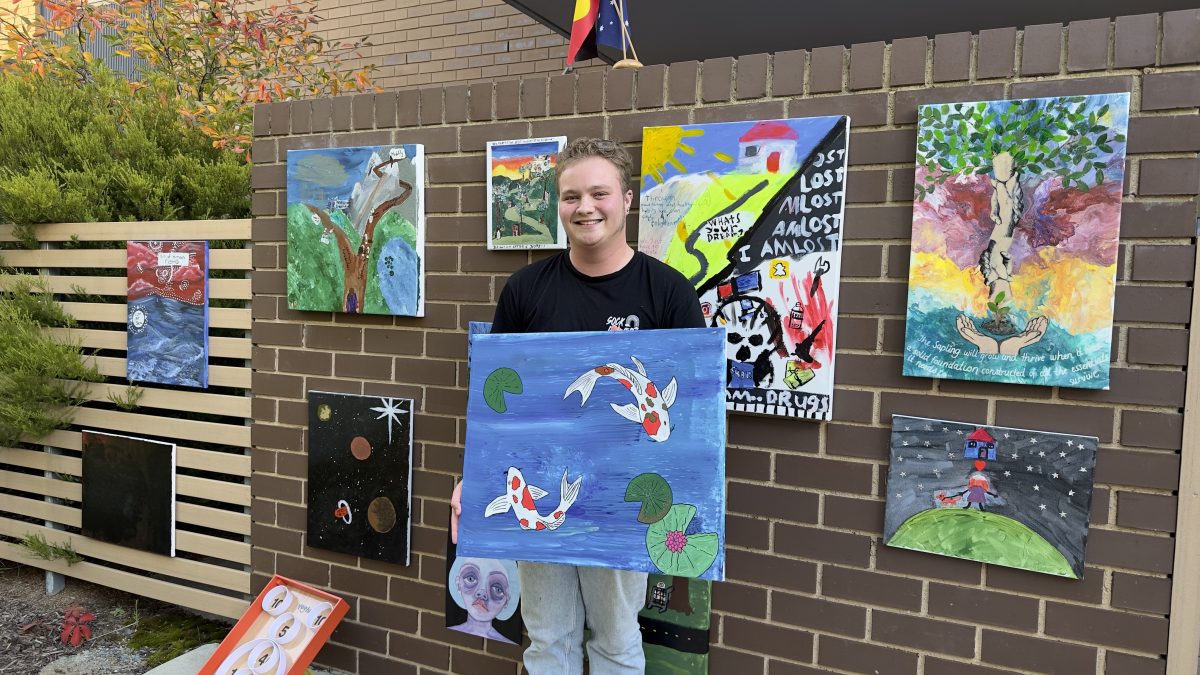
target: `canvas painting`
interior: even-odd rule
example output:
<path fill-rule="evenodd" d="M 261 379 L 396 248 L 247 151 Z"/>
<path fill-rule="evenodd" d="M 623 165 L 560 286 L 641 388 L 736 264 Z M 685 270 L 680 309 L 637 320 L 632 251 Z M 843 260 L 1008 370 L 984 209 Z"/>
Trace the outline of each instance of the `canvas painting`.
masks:
<path fill-rule="evenodd" d="M 208 243 L 204 241 L 128 241 L 127 246 L 127 379 L 131 381 L 206 388 L 208 383 Z"/>
<path fill-rule="evenodd" d="M 408 565 L 410 555 L 412 400 L 311 391 L 309 395 L 307 510 L 307 545 L 392 563 Z"/>
<path fill-rule="evenodd" d="M 681 271 L 696 287 L 708 325 L 727 327 L 726 396 L 728 410 L 820 420 L 831 420 L 849 118 L 828 117 L 652 127 L 643 131 L 639 249 Z"/>
<path fill-rule="evenodd" d="M 447 534 L 447 546 L 446 627 L 451 630 L 511 644 L 521 644 L 524 625 L 520 615 L 520 582 L 515 561 L 458 556 L 456 547 Z"/>
<path fill-rule="evenodd" d="M 628 569 L 716 580 L 724 578 L 724 329 L 692 329 L 565 333 L 478 334 L 471 337 L 471 360 L 459 544 L 459 555 Z"/>
<path fill-rule="evenodd" d="M 490 250 L 513 249 L 562 249 L 567 247 L 565 232 L 558 216 L 555 170 L 558 153 L 567 142 L 565 136 L 487 142 L 488 190 L 488 205 L 487 243 Z"/>
<path fill-rule="evenodd" d="M 884 540 L 887 545 L 1077 579 L 1082 578 L 1098 438 L 1094 437 L 963 423 L 893 415 L 885 517 Z"/>
<path fill-rule="evenodd" d="M 646 603 L 638 618 L 642 636 L 647 675 L 703 675 L 708 672 L 709 633 L 711 621 L 711 582 L 681 577 L 652 574 L 648 578 Z"/>
<path fill-rule="evenodd" d="M 425 292 L 424 146 L 406 143 L 402 145 L 293 150 L 287 152 L 287 192 L 288 308 L 298 310 L 424 316 Z"/>
<path fill-rule="evenodd" d="M 904 363 L 904 375 L 1097 389 L 1108 389 L 1113 310 L 1129 99 L 1128 93 L 927 105 L 919 106 L 916 179 Z"/>
<path fill-rule="evenodd" d="M 83 430 L 82 435 L 82 497 L 81 532 L 86 537 L 126 547 L 173 557 L 175 552 L 175 444 L 97 431 Z"/>

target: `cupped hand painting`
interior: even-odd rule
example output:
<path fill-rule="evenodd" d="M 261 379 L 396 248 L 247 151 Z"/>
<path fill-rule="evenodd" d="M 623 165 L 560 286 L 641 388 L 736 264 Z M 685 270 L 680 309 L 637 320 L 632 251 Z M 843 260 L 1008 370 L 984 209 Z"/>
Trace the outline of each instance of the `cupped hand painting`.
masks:
<path fill-rule="evenodd" d="M 424 316 L 424 251 L 423 146 L 412 144 L 389 146 L 375 146 L 288 151 L 287 163 L 288 303 L 289 309 L 416 316 Z"/>
<path fill-rule="evenodd" d="M 927 105 L 919 106 L 913 234 L 904 375 L 1102 389 L 1108 389 L 1113 307 L 1129 96 L 1121 94 Z"/>
<path fill-rule="evenodd" d="M 579 333 L 471 335 L 471 371 L 459 546 L 463 555 L 638 570 L 717 580 L 724 578 L 724 329 L 694 329 Z"/>
<path fill-rule="evenodd" d="M 887 545 L 1077 579 L 1083 576 L 1097 438 L 893 415 L 884 532 L 884 540 Z"/>

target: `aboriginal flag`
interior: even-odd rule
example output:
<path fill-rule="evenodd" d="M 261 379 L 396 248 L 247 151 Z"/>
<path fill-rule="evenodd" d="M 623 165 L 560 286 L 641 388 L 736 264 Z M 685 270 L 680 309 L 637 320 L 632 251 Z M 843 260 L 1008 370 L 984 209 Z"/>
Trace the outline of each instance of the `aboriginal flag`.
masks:
<path fill-rule="evenodd" d="M 575 0 L 575 6 L 566 62 L 569 67 L 577 60 L 587 60 L 597 56 L 595 26 L 601 0 Z"/>

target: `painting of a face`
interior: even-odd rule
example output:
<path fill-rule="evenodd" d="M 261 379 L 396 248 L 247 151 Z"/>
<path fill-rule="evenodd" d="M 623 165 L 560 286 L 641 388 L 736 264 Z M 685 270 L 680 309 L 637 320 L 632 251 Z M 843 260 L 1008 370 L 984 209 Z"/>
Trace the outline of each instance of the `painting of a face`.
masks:
<path fill-rule="evenodd" d="M 504 569 L 492 561 L 480 559 L 467 559 L 462 565 L 456 583 L 466 605 L 466 609 L 473 619 L 480 621 L 492 621 L 509 603 L 509 579 Z"/>

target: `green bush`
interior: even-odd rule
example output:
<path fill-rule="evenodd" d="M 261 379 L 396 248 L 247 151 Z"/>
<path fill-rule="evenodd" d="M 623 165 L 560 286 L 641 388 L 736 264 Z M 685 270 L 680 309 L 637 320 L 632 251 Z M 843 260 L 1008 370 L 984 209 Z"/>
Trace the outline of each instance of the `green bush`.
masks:
<path fill-rule="evenodd" d="M 70 327 L 74 322 L 54 299 L 44 278 L 6 274 L 6 289 L 0 293 L 0 381 L 0 446 L 13 446 L 24 437 L 39 438 L 70 423 L 76 406 L 83 402 L 88 382 L 99 382 L 103 377 L 93 365 L 85 364 L 79 344 L 55 339 L 45 328 L 52 327 Z"/>
<path fill-rule="evenodd" d="M 175 97 L 144 87 L 135 91 L 111 73 L 99 72 L 95 82 L 66 81 L 52 76 L 8 74 L 0 78 L 0 221 L 14 223 L 24 245 L 35 245 L 31 225 L 42 223 L 132 220 L 166 220 L 247 217 L 249 213 L 249 166 L 235 154 L 215 147 L 201 131 L 186 125 L 175 108 Z"/>

